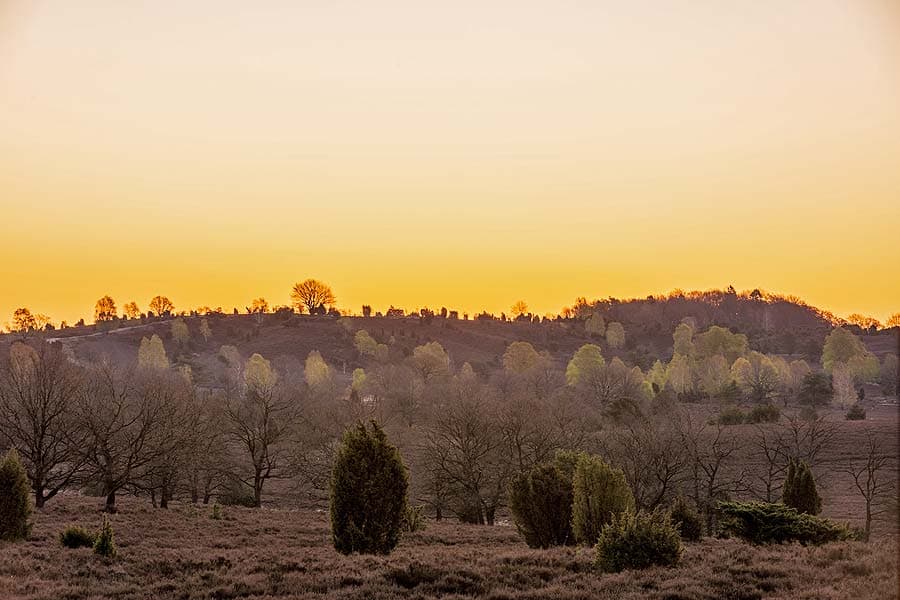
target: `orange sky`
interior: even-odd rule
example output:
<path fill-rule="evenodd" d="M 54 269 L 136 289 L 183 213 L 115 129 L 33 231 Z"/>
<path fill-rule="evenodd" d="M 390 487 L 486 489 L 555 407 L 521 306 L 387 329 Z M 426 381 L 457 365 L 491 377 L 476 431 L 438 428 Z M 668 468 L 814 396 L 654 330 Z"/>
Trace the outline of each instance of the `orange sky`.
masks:
<path fill-rule="evenodd" d="M 144 2 L 0 0 L 0 324 L 20 305 L 59 319 L 91 318 L 95 299 L 105 294 L 146 307 L 151 295 L 164 292 L 179 308 L 244 306 L 261 294 L 273 304 L 287 303 L 291 283 L 312 276 L 330 282 L 342 307 L 432 306 L 501 312 L 521 297 L 540 314 L 571 304 L 574 297 L 639 296 L 680 288 L 755 287 L 794 294 L 843 316 L 858 311 L 883 319 L 900 309 L 900 248 L 900 9 L 894 0 L 551 2 Z"/>

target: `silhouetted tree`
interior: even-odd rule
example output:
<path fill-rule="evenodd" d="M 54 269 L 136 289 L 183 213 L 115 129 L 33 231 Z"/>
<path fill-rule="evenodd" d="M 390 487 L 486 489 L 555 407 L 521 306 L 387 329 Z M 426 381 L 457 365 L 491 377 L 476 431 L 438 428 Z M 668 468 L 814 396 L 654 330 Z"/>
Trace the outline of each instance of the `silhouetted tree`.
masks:
<path fill-rule="evenodd" d="M 157 316 L 165 316 L 171 313 L 174 309 L 173 303 L 165 296 L 158 295 L 153 297 L 149 305 L 150 310 Z"/>
<path fill-rule="evenodd" d="M 96 303 L 94 316 L 96 324 L 97 323 L 114 320 L 117 315 L 115 302 L 111 296 L 107 295 L 100 298 Z"/>
<path fill-rule="evenodd" d="M 326 307 L 335 303 L 336 299 L 330 287 L 327 285 L 315 279 L 308 279 L 302 282 L 296 283 L 293 287 L 290 296 L 295 307 L 302 312 L 304 308 L 311 314 L 316 314 Z"/>

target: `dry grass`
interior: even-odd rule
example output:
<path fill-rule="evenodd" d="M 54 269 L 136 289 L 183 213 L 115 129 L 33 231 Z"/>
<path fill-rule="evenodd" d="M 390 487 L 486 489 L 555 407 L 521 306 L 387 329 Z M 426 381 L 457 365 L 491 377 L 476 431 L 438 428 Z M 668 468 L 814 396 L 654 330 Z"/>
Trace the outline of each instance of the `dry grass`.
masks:
<path fill-rule="evenodd" d="M 390 557 L 341 556 L 331 548 L 327 514 L 308 510 L 226 508 L 224 520 L 210 519 L 211 507 L 178 506 L 169 510 L 152 509 L 144 500 L 125 498 L 120 513 L 112 516 L 120 556 L 111 562 L 93 555 L 89 549 L 69 550 L 58 545 L 57 534 L 70 522 L 94 528 L 100 524 L 99 500 L 70 495 L 56 499 L 36 517 L 32 538 L 25 543 L 0 545 L 0 597 L 5 599 L 174 598 L 455 598 L 476 596 L 497 599 L 556 598 L 652 598 L 667 599 L 844 598 L 882 600 L 897 596 L 897 546 L 887 538 L 870 544 L 842 543 L 816 548 L 793 546 L 755 548 L 733 540 L 710 540 L 688 546 L 680 567 L 605 575 L 591 569 L 591 552 L 585 549 L 529 550 L 512 527 L 482 527 L 430 522 L 424 531 L 408 536 Z"/>

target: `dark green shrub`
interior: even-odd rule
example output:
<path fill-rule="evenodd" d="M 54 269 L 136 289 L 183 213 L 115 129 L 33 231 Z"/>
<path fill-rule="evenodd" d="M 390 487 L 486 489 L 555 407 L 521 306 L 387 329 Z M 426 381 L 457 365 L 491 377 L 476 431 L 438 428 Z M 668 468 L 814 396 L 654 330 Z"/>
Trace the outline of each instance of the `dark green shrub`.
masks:
<path fill-rule="evenodd" d="M 214 520 L 221 520 L 223 517 L 221 505 L 216 501 L 212 506 L 211 511 L 210 518 Z"/>
<path fill-rule="evenodd" d="M 830 403 L 833 395 L 833 389 L 830 379 L 825 374 L 821 373 L 810 372 L 805 375 L 802 381 L 798 395 L 798 400 L 801 404 L 809 406 L 824 406 Z"/>
<path fill-rule="evenodd" d="M 816 545 L 834 541 L 846 540 L 852 537 L 850 530 L 845 526 L 820 517 L 801 513 L 783 504 L 759 502 L 722 502 L 719 504 L 720 518 L 719 525 L 721 533 L 726 536 L 735 536 L 754 544 L 782 543 L 795 541 L 805 545 L 811 544 Z"/>
<path fill-rule="evenodd" d="M 745 419 L 745 415 L 737 406 L 730 406 L 722 409 L 718 417 L 719 424 L 727 426 L 735 425 L 739 425 L 743 423 Z"/>
<path fill-rule="evenodd" d="M 108 518 L 104 517 L 104 521 L 100 531 L 95 540 L 93 547 L 94 553 L 107 558 L 114 558 L 117 552 L 115 547 L 112 528 Z"/>
<path fill-rule="evenodd" d="M 572 529 L 577 542 L 588 545 L 595 544 L 604 525 L 610 522 L 613 516 L 634 509 L 635 504 L 632 491 L 626 480 L 623 472 L 608 465 L 599 457 L 582 453 L 578 458 L 573 477 Z"/>
<path fill-rule="evenodd" d="M 425 529 L 425 523 L 424 506 L 416 506 L 408 505 L 406 506 L 403 518 L 403 530 L 406 532 L 413 533 Z"/>
<path fill-rule="evenodd" d="M 68 548 L 93 547 L 96 540 L 96 534 L 76 525 L 69 526 L 60 533 L 59 538 L 61 545 Z"/>
<path fill-rule="evenodd" d="M 678 563 L 682 550 L 681 537 L 677 528 L 671 521 L 668 512 L 660 510 L 648 513 L 643 511 L 636 513 L 630 511 L 614 516 L 610 522 L 604 526 L 595 548 L 595 566 L 606 572 L 617 572 L 627 569 L 641 569 L 653 566 L 673 566 Z"/>
<path fill-rule="evenodd" d="M 373 421 L 370 429 L 361 423 L 345 432 L 334 465 L 331 482 L 331 518 L 333 542 L 336 549 L 345 555 L 353 552 L 387 554 L 399 543 L 407 503 L 406 496 L 408 484 L 407 472 L 397 449 L 389 443 L 382 429 Z"/>
<path fill-rule="evenodd" d="M 571 477 L 555 464 L 538 465 L 526 473 L 521 473 L 511 481 L 509 493 L 510 509 L 517 528 L 529 546 L 535 548 L 544 548 L 575 543 L 572 528 L 573 483 Z"/>
<path fill-rule="evenodd" d="M 767 404 L 757 405 L 753 407 L 744 419 L 745 423 L 757 424 L 760 423 L 776 423 L 780 418 L 781 413 L 778 407 L 768 402 Z"/>
<path fill-rule="evenodd" d="M 678 497 L 674 503 L 670 511 L 671 522 L 678 527 L 682 539 L 686 541 L 699 541 L 703 533 L 703 522 L 700 515 L 693 505 L 682 497 Z"/>
<path fill-rule="evenodd" d="M 256 504 L 252 490 L 248 485 L 237 479 L 231 479 L 225 485 L 217 497 L 218 503 L 224 506 L 239 506 L 249 508 L 255 508 Z"/>
<path fill-rule="evenodd" d="M 789 462 L 782 493 L 782 502 L 787 506 L 795 509 L 799 512 L 814 515 L 820 513 L 822 503 L 816 487 L 815 479 L 808 465 L 804 461 L 796 462 L 792 458 Z"/>
<path fill-rule="evenodd" d="M 866 416 L 866 410 L 861 406 L 857 404 L 851 407 L 847 412 L 845 416 L 847 420 L 865 420 Z"/>
<path fill-rule="evenodd" d="M 24 540 L 30 532 L 29 518 L 31 514 L 32 508 L 29 492 L 30 486 L 26 472 L 15 449 L 10 449 L 0 462 L 0 540 L 9 541 Z"/>

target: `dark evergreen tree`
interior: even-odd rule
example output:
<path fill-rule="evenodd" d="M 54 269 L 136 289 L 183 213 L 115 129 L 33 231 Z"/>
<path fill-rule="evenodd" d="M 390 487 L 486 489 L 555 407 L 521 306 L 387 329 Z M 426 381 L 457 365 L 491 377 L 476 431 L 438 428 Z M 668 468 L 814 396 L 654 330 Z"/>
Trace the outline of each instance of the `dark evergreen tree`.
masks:
<path fill-rule="evenodd" d="M 0 540 L 9 541 L 16 541 L 25 539 L 29 535 L 30 527 L 29 519 L 32 509 L 29 493 L 30 485 L 26 472 L 15 449 L 10 449 L 0 462 Z"/>
<path fill-rule="evenodd" d="M 812 372 L 806 374 L 803 379 L 799 390 L 798 399 L 801 404 L 809 406 L 817 406 L 826 405 L 831 401 L 833 394 L 832 384 L 826 375 L 819 373 Z"/>
<path fill-rule="evenodd" d="M 572 474 L 565 464 L 552 463 L 537 466 L 515 477 L 510 486 L 510 508 L 515 524 L 529 546 L 536 548 L 544 548 L 575 543 L 572 531 L 572 505 L 573 497 Z"/>
<path fill-rule="evenodd" d="M 821 499 L 817 491 L 814 477 L 808 465 L 804 461 L 797 462 L 790 460 L 788 467 L 782 495 L 782 501 L 786 506 L 796 509 L 799 513 L 816 515 L 821 511 Z"/>
<path fill-rule="evenodd" d="M 361 423 L 346 431 L 334 465 L 331 482 L 331 498 L 330 507 L 333 542 L 336 549 L 344 555 L 355 552 L 371 554 L 387 554 L 399 543 L 407 504 L 408 477 L 406 468 L 397 449 L 389 443 L 382 429 L 373 421 L 370 428 Z"/>

